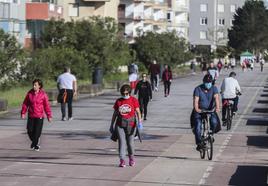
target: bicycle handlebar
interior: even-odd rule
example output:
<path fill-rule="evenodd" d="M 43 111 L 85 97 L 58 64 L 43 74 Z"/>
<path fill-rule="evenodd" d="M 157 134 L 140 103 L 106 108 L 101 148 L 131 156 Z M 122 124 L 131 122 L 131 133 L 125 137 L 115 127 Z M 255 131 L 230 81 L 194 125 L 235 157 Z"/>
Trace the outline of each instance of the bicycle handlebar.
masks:
<path fill-rule="evenodd" d="M 213 110 L 201 110 L 201 113 L 204 114 L 210 114 L 215 112 L 215 109 L 211 109 Z"/>

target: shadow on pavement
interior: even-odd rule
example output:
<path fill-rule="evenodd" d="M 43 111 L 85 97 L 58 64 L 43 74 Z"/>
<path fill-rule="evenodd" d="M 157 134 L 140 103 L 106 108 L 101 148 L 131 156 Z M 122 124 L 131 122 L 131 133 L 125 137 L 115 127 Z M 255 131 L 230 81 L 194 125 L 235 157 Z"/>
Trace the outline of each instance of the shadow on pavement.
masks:
<path fill-rule="evenodd" d="M 257 126 L 255 125 L 262 126 L 268 126 L 268 120 L 266 120 L 259 118 L 261 119 L 248 119 L 246 125 L 250 125 Z"/>
<path fill-rule="evenodd" d="M 233 174 L 230 180 L 228 185 L 245 186 L 263 186 L 267 185 L 266 182 L 268 170 L 268 167 L 262 166 L 250 166 L 244 165 L 246 166 L 238 166 L 237 170 L 236 170 L 235 174 Z"/>
<path fill-rule="evenodd" d="M 264 97 L 268 97 L 268 94 L 262 94 L 259 96 Z"/>
<path fill-rule="evenodd" d="M 92 166 L 109 167 L 114 167 L 118 165 L 114 164 L 106 164 L 108 163 L 104 164 L 90 163 L 84 163 L 86 162 L 81 163 L 67 162 L 58 162 L 42 161 L 37 161 L 21 160 L 16 160 L 16 158 L 12 159 L 10 158 L 6 158 L 8 159 L 4 159 L 0 161 L 5 161 L 18 162 L 31 163 L 35 164 L 34 163 L 38 164 L 42 163 L 43 164 L 60 165 L 64 165 L 77 166 Z"/>
<path fill-rule="evenodd" d="M 268 100 L 258 100 L 257 104 L 258 103 L 263 104 L 268 104 Z"/>
<path fill-rule="evenodd" d="M 268 113 L 268 108 L 257 108 L 253 109 L 253 112 L 258 113 Z"/>
<path fill-rule="evenodd" d="M 47 132 L 43 133 L 43 135 L 52 136 L 57 136 L 65 140 L 83 140 L 87 138 L 90 139 L 90 138 L 99 139 L 110 140 L 110 138 L 111 134 L 109 132 L 97 131 L 92 132 L 90 131 L 74 131 L 72 132 L 55 132 L 51 133 Z M 169 137 L 170 136 L 162 135 L 158 135 L 142 133 L 142 139 L 145 140 L 153 140 L 165 138 Z"/>
<path fill-rule="evenodd" d="M 254 146 L 262 148 L 268 148 L 268 136 L 246 136 L 248 137 L 247 144 L 249 146 Z"/>

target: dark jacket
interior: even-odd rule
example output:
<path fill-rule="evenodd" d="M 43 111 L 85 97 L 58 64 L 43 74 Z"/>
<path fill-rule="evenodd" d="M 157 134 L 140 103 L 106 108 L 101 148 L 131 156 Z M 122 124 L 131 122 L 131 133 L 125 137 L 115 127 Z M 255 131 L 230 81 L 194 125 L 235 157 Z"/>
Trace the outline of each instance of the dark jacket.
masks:
<path fill-rule="evenodd" d="M 152 99 L 152 93 L 151 84 L 147 81 L 143 82 L 145 81 L 140 80 L 137 85 L 134 92 L 135 96 L 136 95 L 138 91 L 138 94 L 139 98 L 145 98 Z"/>
<path fill-rule="evenodd" d="M 168 81 L 172 79 L 172 74 L 171 70 L 164 70 L 162 76 L 162 80 L 164 81 Z"/>

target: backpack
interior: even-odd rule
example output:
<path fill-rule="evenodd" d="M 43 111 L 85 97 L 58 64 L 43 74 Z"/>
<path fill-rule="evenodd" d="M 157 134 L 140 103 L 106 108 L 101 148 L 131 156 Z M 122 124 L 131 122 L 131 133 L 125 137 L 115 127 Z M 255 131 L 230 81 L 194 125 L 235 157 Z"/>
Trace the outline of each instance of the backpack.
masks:
<path fill-rule="evenodd" d="M 130 64 L 128 68 L 129 74 L 135 73 L 137 71 L 135 69 L 135 65 L 134 64 Z"/>

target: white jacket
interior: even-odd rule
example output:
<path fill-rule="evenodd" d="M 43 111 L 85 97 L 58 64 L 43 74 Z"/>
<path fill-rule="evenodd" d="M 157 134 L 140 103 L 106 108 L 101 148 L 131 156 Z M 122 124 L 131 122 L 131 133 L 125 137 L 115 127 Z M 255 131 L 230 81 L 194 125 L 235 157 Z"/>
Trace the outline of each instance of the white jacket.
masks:
<path fill-rule="evenodd" d="M 237 92 L 241 92 L 241 89 L 237 80 L 232 77 L 228 77 L 224 79 L 221 86 L 221 90 L 222 98 L 225 99 L 231 99 L 236 97 L 237 96 Z"/>

